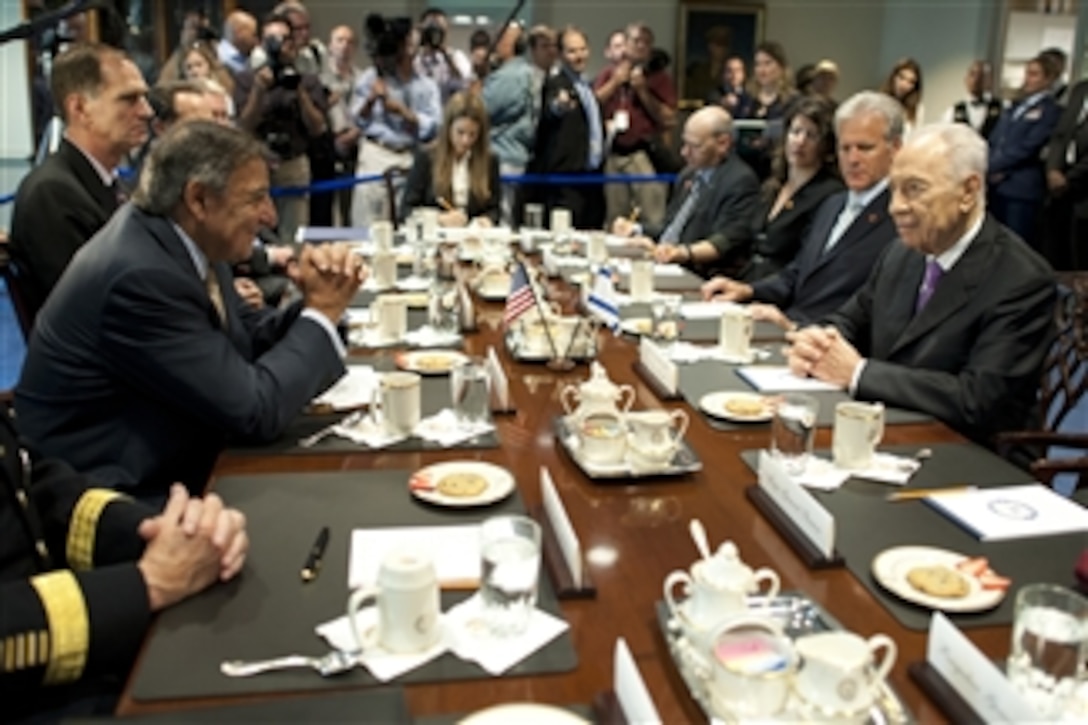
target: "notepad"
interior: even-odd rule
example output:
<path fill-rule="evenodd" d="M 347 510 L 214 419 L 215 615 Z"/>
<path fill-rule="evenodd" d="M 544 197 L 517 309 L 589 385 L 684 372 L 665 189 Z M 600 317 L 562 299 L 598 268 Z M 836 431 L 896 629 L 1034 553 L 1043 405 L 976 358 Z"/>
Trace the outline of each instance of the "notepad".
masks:
<path fill-rule="evenodd" d="M 944 493 L 925 498 L 927 503 L 984 541 L 995 541 L 1050 536 L 1088 530 L 1088 509 L 1042 485 L 1036 484 L 970 490 L 954 493 Z"/>
<path fill-rule="evenodd" d="M 736 372 L 740 376 L 756 389 L 761 392 L 794 392 L 831 391 L 842 390 L 838 386 L 812 378 L 802 378 L 793 374 L 787 366 L 774 366 L 761 365 L 739 367 Z"/>
<path fill-rule="evenodd" d="M 432 555 L 439 584 L 446 589 L 476 589 L 479 585 L 481 561 L 480 548 L 480 525 L 473 524 L 457 526 L 392 527 L 372 529 L 356 529 L 352 532 L 349 562 L 348 584 L 351 589 L 375 584 L 382 560 L 389 552 L 404 546 L 416 547 Z"/>

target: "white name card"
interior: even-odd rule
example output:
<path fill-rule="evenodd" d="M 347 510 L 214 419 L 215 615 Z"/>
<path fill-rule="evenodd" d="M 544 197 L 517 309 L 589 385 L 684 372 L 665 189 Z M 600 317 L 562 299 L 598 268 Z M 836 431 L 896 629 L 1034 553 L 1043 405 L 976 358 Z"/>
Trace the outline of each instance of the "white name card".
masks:
<path fill-rule="evenodd" d="M 545 514 L 554 533 L 575 586 L 579 587 L 583 586 L 583 559 L 579 540 L 548 470 L 542 466 L 540 470 L 541 493 Z"/>
<path fill-rule="evenodd" d="M 927 644 L 927 661 L 978 715 L 986 723 L 1019 723 L 1038 721 L 1039 715 L 1015 690 L 1002 671 L 987 657 L 942 613 L 934 612 L 931 619 Z"/>
<path fill-rule="evenodd" d="M 649 340 L 647 336 L 642 336 L 639 345 L 639 359 L 644 369 L 658 384 L 665 393 L 672 396 L 677 394 L 679 370 L 677 364 L 670 360 L 667 354 L 660 346 Z"/>
<path fill-rule="evenodd" d="M 494 347 L 489 345 L 486 360 L 486 367 L 490 380 L 492 393 L 499 410 L 506 411 L 511 410 L 511 405 L 508 379 Z"/>
<path fill-rule="evenodd" d="M 461 313 L 461 326 L 462 330 L 474 330 L 476 326 L 476 319 L 474 303 L 467 284 L 458 283 L 458 294 Z"/>
<path fill-rule="evenodd" d="M 560 267 L 557 257 L 550 246 L 543 247 L 542 256 L 542 266 L 546 274 L 551 277 L 557 277 L 560 273 Z"/>
<path fill-rule="evenodd" d="M 621 636 L 616 643 L 614 653 L 614 680 L 613 689 L 625 718 L 628 723 L 643 725 L 651 725 L 662 722 L 654 703 L 625 640 Z"/>
<path fill-rule="evenodd" d="M 792 521 L 798 529 L 820 552 L 827 559 L 832 558 L 835 544 L 835 518 L 813 496 L 791 477 L 780 460 L 766 450 L 759 453 L 758 474 L 758 484 L 764 491 Z"/>

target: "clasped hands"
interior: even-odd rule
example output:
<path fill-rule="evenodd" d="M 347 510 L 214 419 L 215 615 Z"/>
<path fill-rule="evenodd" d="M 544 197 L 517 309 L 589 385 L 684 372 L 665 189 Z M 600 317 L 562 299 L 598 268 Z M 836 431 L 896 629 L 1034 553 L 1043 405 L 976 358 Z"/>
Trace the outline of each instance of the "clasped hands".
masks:
<path fill-rule="evenodd" d="M 366 280 L 367 270 L 360 256 L 353 252 L 347 244 L 336 244 L 304 245 L 299 259 L 298 284 L 302 291 L 305 306 L 314 309 L 328 317 L 334 325 L 338 322 L 360 286 Z"/>
<path fill-rule="evenodd" d="M 218 495 L 210 494 L 203 499 L 191 498 L 183 485 L 174 483 L 162 514 L 141 521 L 137 532 L 146 543 L 144 553 L 137 565 L 144 578 L 152 611 L 158 611 L 204 589 L 216 581 L 227 581 L 239 573 L 244 563 L 249 544 L 244 515 L 237 510 L 225 507 Z"/>
<path fill-rule="evenodd" d="M 799 377 L 812 377 L 848 389 L 853 381 L 855 371 L 862 361 L 862 357 L 857 351 L 841 334 L 837 328 L 830 326 L 823 327 L 812 326 L 793 332 L 787 333 L 786 338 L 790 344 L 785 350 L 790 370 Z"/>

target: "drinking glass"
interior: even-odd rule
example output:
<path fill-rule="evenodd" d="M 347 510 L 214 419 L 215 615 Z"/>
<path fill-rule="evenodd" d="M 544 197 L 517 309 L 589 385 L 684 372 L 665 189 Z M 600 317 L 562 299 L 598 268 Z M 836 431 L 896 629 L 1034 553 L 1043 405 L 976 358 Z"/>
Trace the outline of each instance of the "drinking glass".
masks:
<path fill-rule="evenodd" d="M 1033 584 L 1024 587 L 1017 593 L 1010 655 L 1007 664 L 1007 674 L 1015 689 L 1045 718 L 1055 718 L 1062 714 L 1085 673 L 1086 635 L 1088 620 L 1088 599 L 1069 589 L 1053 584 Z"/>
<path fill-rule="evenodd" d="M 428 300 L 428 324 L 436 332 L 445 335 L 456 335 L 460 329 L 460 297 L 456 281 L 437 279 L 431 285 Z"/>
<path fill-rule="evenodd" d="M 661 295 L 654 298 L 651 304 L 652 325 L 651 323 L 652 338 L 656 343 L 671 343 L 678 339 L 680 327 L 680 310 L 683 298 L 679 295 Z"/>
<path fill-rule="evenodd" d="M 788 473 L 798 475 L 804 473 L 812 453 L 816 419 L 818 411 L 818 401 L 810 395 L 799 393 L 786 393 L 781 398 L 772 421 L 771 432 L 771 451 L 782 460 Z"/>
<path fill-rule="evenodd" d="M 470 425 L 490 422 L 490 379 L 485 362 L 479 358 L 473 358 L 452 368 L 450 376 L 452 403 L 458 422 L 463 425 Z"/>
<path fill-rule="evenodd" d="M 528 229 L 533 230 L 543 230 L 544 209 L 543 205 L 534 203 L 524 205 L 523 226 Z"/>
<path fill-rule="evenodd" d="M 527 516 L 499 516 L 485 520 L 481 525 L 481 614 L 493 636 L 502 638 L 518 636 L 526 631 L 536 605 L 541 556 L 541 529 L 538 523 Z"/>

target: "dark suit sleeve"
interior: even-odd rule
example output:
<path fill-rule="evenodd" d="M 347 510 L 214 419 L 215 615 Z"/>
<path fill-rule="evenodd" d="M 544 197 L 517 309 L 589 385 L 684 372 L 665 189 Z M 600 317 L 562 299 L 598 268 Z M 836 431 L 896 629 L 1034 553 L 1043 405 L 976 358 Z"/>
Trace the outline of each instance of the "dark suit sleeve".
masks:
<path fill-rule="evenodd" d="M 713 226 L 714 231 L 706 240 L 718 250 L 718 259 L 725 260 L 733 257 L 739 252 L 750 246 L 752 239 L 752 219 L 758 205 L 759 195 L 759 183 L 753 175 L 745 174 L 731 183 L 729 192 L 718 207 Z"/>
<path fill-rule="evenodd" d="M 403 223 L 415 208 L 425 206 L 432 187 L 432 158 L 427 151 L 420 149 L 415 152 L 412 166 L 407 177 L 402 201 L 398 211 L 398 223 Z"/>
<path fill-rule="evenodd" d="M 166 270 L 142 270 L 125 274 L 115 280 L 102 315 L 99 353 L 135 393 L 180 406 L 212 428 L 242 439 L 267 441 L 277 438 L 305 404 L 344 373 L 345 367 L 326 331 L 317 322 L 299 316 L 272 347 L 251 362 L 238 353 L 231 340 L 211 323 L 207 299 L 188 277 Z"/>
<path fill-rule="evenodd" d="M 1046 154 L 1048 171 L 1063 171 L 1065 164 L 1066 150 L 1073 137 L 1077 121 L 1083 103 L 1086 84 L 1078 83 L 1071 93 L 1069 103 L 1062 112 L 1049 143 Z"/>
<path fill-rule="evenodd" d="M 893 247 L 888 247 L 880 255 L 864 285 L 837 310 L 816 324 L 835 326 L 847 341 L 863 356 L 869 355 L 872 339 L 871 332 L 873 304 L 881 272 Z"/>
<path fill-rule="evenodd" d="M 1021 167 L 1037 163 L 1040 151 L 1046 144 L 1058 121 L 1060 110 L 1055 103 L 1045 103 L 1032 110 L 1041 110 L 1041 118 L 1025 125 L 1023 132 L 1003 135 L 1004 142 L 991 147 L 988 170 L 990 174 L 1006 173 Z"/>
<path fill-rule="evenodd" d="M 994 432 L 995 421 L 1001 418 L 993 414 L 1008 400 L 1022 399 L 1024 386 L 1035 387 L 1051 334 L 1056 291 L 1053 283 L 1046 275 L 1036 274 L 1015 283 L 985 318 L 968 358 L 958 374 L 921 369 L 875 360 L 868 360 L 858 382 L 856 398 L 881 400 L 891 405 L 930 413 L 955 429 Z"/>

